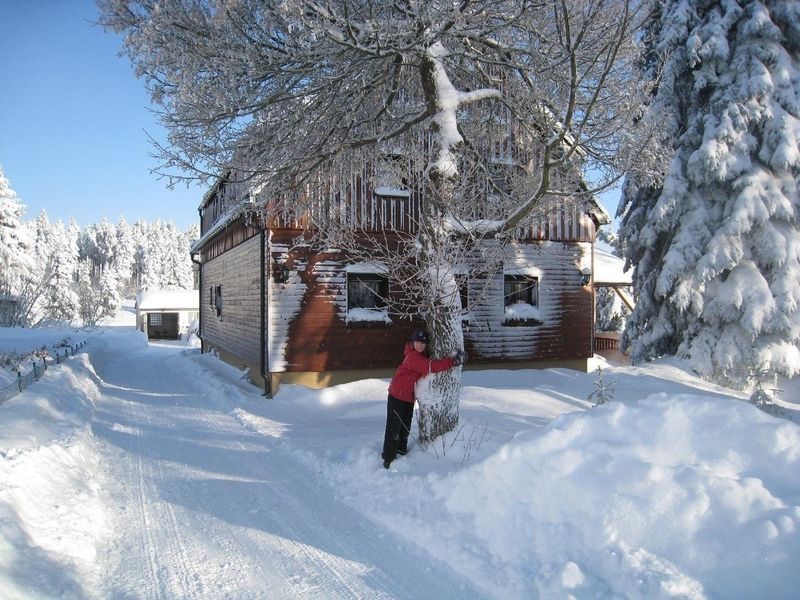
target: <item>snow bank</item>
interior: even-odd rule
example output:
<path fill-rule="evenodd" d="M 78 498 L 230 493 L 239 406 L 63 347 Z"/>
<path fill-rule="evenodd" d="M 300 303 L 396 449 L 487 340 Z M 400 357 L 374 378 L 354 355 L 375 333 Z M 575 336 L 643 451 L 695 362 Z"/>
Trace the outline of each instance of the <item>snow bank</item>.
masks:
<path fill-rule="evenodd" d="M 615 382 L 615 401 L 593 409 L 587 400 L 598 376 L 565 369 L 464 372 L 460 428 L 424 450 L 412 440 L 409 454 L 383 470 L 380 457 L 388 380 L 370 379 L 319 390 L 284 384 L 275 399 L 265 400 L 242 372 L 214 358 L 176 345 L 176 379 L 163 384 L 170 403 L 185 377 L 201 383 L 207 394 L 183 398 L 188 413 L 209 411 L 230 415 L 260 436 L 259 450 L 287 469 L 299 469 L 321 498 L 334 496 L 388 531 L 385 539 L 413 543 L 461 575 L 487 598 L 508 599 L 669 598 L 796 599 L 800 581 L 796 560 L 800 553 L 800 428 L 790 421 L 775 418 L 738 399 L 736 393 L 690 376 L 680 361 L 663 361 L 643 367 L 606 367 L 605 382 Z M 0 598 L 29 598 L 32 588 L 43 597 L 86 597 L 100 588 L 95 550 L 107 541 L 106 511 L 119 510 L 92 438 L 91 420 L 103 421 L 103 388 L 84 352 L 49 371 L 38 383 L 0 407 Z M 164 347 L 148 344 L 139 331 L 105 329 L 104 346 L 163 353 Z M 258 529 L 263 523 L 247 510 L 251 492 L 234 492 L 208 502 L 226 507 L 224 514 L 251 515 L 235 526 Z M 194 436 L 193 419 L 166 421 L 158 426 L 175 439 Z M 240 429 L 219 429 L 213 448 L 238 447 Z M 800 382 L 785 382 L 786 398 L 796 398 Z M 796 420 L 798 404 L 782 401 L 788 417 Z M 187 460 L 188 469 L 201 465 L 176 452 L 169 460 Z M 420 572 L 415 590 L 425 586 L 431 573 Z M 220 470 L 222 480 L 234 474 Z"/>
<path fill-rule="evenodd" d="M 49 597 L 85 597 L 79 582 L 90 581 L 100 576 L 94 570 L 96 544 L 103 531 L 103 513 L 98 496 L 100 462 L 94 448 L 90 422 L 99 393 L 96 376 L 85 353 L 80 353 L 61 365 L 51 366 L 40 381 L 0 406 L 0 561 L 0 598 L 30 598 L 30 590 L 35 589 Z"/>
<path fill-rule="evenodd" d="M 262 416 L 240 415 L 251 427 L 294 448 L 295 454 L 319 472 L 348 504 L 444 561 L 492 598 L 795 598 L 800 578 L 795 562 L 800 550 L 800 428 L 698 382 L 694 393 L 675 393 L 694 386 L 687 373 L 672 380 L 646 376 L 647 370 L 617 369 L 619 397 L 634 396 L 589 410 L 583 400 L 591 389 L 594 376 L 567 371 L 488 373 L 465 373 L 465 381 L 498 387 L 464 387 L 462 406 L 463 429 L 426 451 L 415 445 L 386 472 L 378 460 L 386 381 L 368 380 L 319 391 L 284 389 L 287 400 L 267 407 Z M 652 372 L 677 375 L 676 367 L 661 364 Z M 649 393 L 660 385 L 669 392 Z"/>
<path fill-rule="evenodd" d="M 703 597 L 738 598 L 789 598 L 797 590 L 786 583 L 799 581 L 794 560 L 800 551 L 798 535 L 800 488 L 800 429 L 738 401 L 686 395 L 657 395 L 636 403 L 613 403 L 591 411 L 561 417 L 542 431 L 525 432 L 482 463 L 432 483 L 423 493 L 432 495 L 441 511 L 437 536 L 428 535 L 427 544 L 446 554 L 458 556 L 465 573 L 480 573 L 480 578 L 505 591 L 500 597 L 529 597 L 535 592 L 546 598 L 595 596 L 641 598 Z M 419 527 L 416 536 L 425 536 L 429 528 Z M 457 531 L 452 540 L 440 532 Z"/>
<path fill-rule="evenodd" d="M 81 341 L 81 335 L 80 330 L 68 327 L 23 328 L 15 327 L 0 327 L 0 354 L 5 353 L 27 354 L 44 347 L 52 347 Z"/>

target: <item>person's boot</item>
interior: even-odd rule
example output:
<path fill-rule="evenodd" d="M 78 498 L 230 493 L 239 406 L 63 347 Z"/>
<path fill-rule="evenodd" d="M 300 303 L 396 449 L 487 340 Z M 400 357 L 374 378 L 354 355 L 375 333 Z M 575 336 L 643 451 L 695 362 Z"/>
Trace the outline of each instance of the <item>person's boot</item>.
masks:
<path fill-rule="evenodd" d="M 391 461 L 387 459 L 384 459 L 383 463 L 383 467 L 386 469 L 389 469 L 391 464 Z"/>

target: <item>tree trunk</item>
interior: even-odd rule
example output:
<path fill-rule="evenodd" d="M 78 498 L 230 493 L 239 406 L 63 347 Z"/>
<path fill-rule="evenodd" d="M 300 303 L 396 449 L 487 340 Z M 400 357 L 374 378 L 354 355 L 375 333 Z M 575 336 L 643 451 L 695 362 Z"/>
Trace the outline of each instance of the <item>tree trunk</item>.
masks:
<path fill-rule="evenodd" d="M 462 374 L 461 366 L 443 372 L 430 374 L 422 378 L 416 385 L 416 396 L 419 408 L 418 422 L 420 443 L 427 444 L 437 437 L 455 429 L 459 419 L 459 402 Z M 431 355 L 435 357 L 450 356 L 463 348 L 463 334 L 460 313 L 457 306 L 451 305 L 437 311 L 432 311 L 427 317 L 426 322 L 431 339 Z"/>
<path fill-rule="evenodd" d="M 425 303 L 424 317 L 430 338 L 428 349 L 430 356 L 436 359 L 456 354 L 464 349 L 460 296 L 452 264 L 452 259 L 443 248 L 448 248 L 445 229 L 442 225 L 442 214 L 434 207 L 445 205 L 450 189 L 449 182 L 443 178 L 434 178 L 433 189 L 438 202 L 433 202 L 424 207 L 422 213 L 424 224 L 421 240 L 422 244 L 420 276 L 425 280 L 428 293 Z M 416 396 L 419 407 L 419 442 L 425 444 L 457 427 L 459 416 L 459 400 L 462 370 L 460 366 L 443 372 L 430 374 L 422 378 L 416 385 Z"/>
<path fill-rule="evenodd" d="M 457 170 L 452 150 L 463 142 L 456 126 L 457 103 L 452 102 L 459 95 L 448 78 L 441 62 L 445 50 L 438 43 L 426 53 L 420 65 L 420 73 L 423 90 L 431 114 L 435 115 L 431 121 L 432 145 L 428 159 L 426 198 L 421 207 L 419 240 L 421 248 L 419 258 L 420 274 L 427 286 L 424 310 L 424 316 L 430 337 L 428 350 L 432 359 L 450 356 L 463 349 L 460 297 L 452 266 L 453 257 L 448 255 L 448 230 L 445 224 L 449 210 L 454 204 L 454 180 Z M 457 427 L 459 415 L 459 399 L 462 369 L 457 368 L 425 376 L 416 384 L 416 396 L 419 406 L 419 442 L 425 444 Z"/>

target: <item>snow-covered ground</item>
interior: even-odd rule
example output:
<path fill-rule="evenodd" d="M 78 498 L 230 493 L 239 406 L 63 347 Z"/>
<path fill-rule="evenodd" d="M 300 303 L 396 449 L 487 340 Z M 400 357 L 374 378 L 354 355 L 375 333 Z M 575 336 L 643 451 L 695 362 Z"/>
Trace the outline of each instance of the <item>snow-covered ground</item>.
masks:
<path fill-rule="evenodd" d="M 181 343 L 149 343 L 123 319 L 96 330 L 82 353 L 48 371 L 40 381 L 0 407 L 0 598 L 719 598 L 797 598 L 800 587 L 800 434 L 796 386 L 785 384 L 785 419 L 775 418 L 741 401 L 741 395 L 695 379 L 675 360 L 641 367 L 606 365 L 604 380 L 615 384 L 614 401 L 593 409 L 587 401 L 598 376 L 566 370 L 465 372 L 460 429 L 426 450 L 413 443 L 409 453 L 384 471 L 379 456 L 385 417 L 386 380 L 367 380 L 318 391 L 286 385 L 274 400 L 267 400 L 232 367 Z M 7 332 L 0 330 L 0 351 Z"/>

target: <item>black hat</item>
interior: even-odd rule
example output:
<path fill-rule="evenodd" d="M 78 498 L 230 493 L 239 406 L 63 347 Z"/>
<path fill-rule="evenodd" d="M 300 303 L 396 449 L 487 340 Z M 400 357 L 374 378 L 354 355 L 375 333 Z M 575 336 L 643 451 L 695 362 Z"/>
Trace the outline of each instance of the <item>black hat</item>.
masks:
<path fill-rule="evenodd" d="M 419 342 L 428 343 L 428 335 L 426 331 L 422 330 L 415 330 L 411 337 L 411 342 Z"/>

